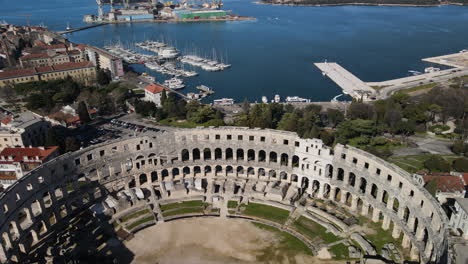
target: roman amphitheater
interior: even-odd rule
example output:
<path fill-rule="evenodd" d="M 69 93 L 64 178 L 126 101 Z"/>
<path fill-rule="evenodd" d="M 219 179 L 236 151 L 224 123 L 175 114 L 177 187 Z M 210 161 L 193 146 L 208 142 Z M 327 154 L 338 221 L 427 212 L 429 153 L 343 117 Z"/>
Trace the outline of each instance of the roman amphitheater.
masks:
<path fill-rule="evenodd" d="M 294 227 L 293 223 L 300 218 L 316 223 L 335 236 L 350 241 L 365 255 L 371 256 L 380 254 L 379 250 L 360 232 L 358 223 L 347 221 L 350 217 L 361 218 L 389 233 L 406 253 L 407 260 L 424 263 L 439 263 L 447 251 L 447 218 L 438 203 L 411 174 L 370 154 L 352 147 L 341 145 L 330 148 L 317 139 L 301 139 L 294 133 L 272 130 L 222 127 L 213 128 L 182 129 L 171 132 L 157 132 L 98 145 L 63 155 L 39 167 L 8 188 L 0 197 L 0 232 L 1 236 L 0 259 L 2 263 L 28 263 L 31 257 L 39 255 L 44 258 L 62 255 L 67 252 L 55 252 L 51 244 L 66 245 L 75 233 L 79 233 L 87 224 L 74 224 L 91 211 L 93 216 L 104 215 L 109 226 L 123 239 L 143 233 L 150 227 L 183 218 L 187 221 L 196 217 L 216 217 L 230 221 L 239 218 L 275 227 L 298 238 L 315 254 L 325 245 L 311 241 L 307 235 Z M 255 212 L 254 208 L 273 208 L 286 213 L 284 217 L 263 217 Z"/>

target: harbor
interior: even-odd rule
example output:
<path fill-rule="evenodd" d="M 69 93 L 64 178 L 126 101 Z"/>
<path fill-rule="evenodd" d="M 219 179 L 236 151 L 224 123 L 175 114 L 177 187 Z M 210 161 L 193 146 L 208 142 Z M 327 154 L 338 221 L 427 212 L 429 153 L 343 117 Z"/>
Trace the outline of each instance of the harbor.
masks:
<path fill-rule="evenodd" d="M 342 91 L 355 99 L 369 100 L 386 99 L 397 91 L 425 84 L 444 81 L 454 78 L 468 75 L 468 50 L 463 50 L 457 53 L 422 59 L 422 61 L 443 65 L 451 68 L 442 70 L 435 67 L 428 67 L 421 71 L 410 70 L 411 76 L 404 77 L 385 81 L 375 82 L 365 82 L 360 79 L 336 63 L 325 62 L 323 63 L 315 63 L 314 65 L 321 70 L 323 75 L 328 77 L 344 90 Z"/>

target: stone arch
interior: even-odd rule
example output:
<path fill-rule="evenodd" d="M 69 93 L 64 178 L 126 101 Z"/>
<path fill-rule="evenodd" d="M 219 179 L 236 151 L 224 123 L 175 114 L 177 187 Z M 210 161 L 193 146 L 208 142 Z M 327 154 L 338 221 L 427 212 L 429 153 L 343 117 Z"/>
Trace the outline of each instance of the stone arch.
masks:
<path fill-rule="evenodd" d="M 412 232 L 415 233 L 417 232 L 419 224 L 419 221 L 417 217 L 415 217 L 414 220 L 413 228 Z"/>
<path fill-rule="evenodd" d="M 233 152 L 232 148 L 227 148 L 226 151 L 226 160 L 233 160 L 234 156 L 233 157 Z"/>
<path fill-rule="evenodd" d="M 276 178 L 276 171 L 274 170 L 269 170 L 268 174 L 270 178 Z"/>
<path fill-rule="evenodd" d="M 152 171 L 154 172 L 151 172 L 151 182 L 156 182 L 158 179 L 158 175 L 156 171 Z"/>
<path fill-rule="evenodd" d="M 365 178 L 361 177 L 360 180 L 359 190 L 364 194 L 366 193 L 367 181 Z"/>
<path fill-rule="evenodd" d="M 205 176 L 209 173 L 212 173 L 212 167 L 210 166 L 205 166 L 204 168 L 204 172 Z"/>
<path fill-rule="evenodd" d="M 356 175 L 352 172 L 349 173 L 349 178 L 348 182 L 349 180 L 349 185 L 353 187 L 355 186 L 356 179 Z"/>
<path fill-rule="evenodd" d="M 345 206 L 346 204 L 349 208 L 351 206 L 352 202 L 352 196 L 350 192 L 347 192 L 346 194 L 345 201 Z"/>
<path fill-rule="evenodd" d="M 292 160 L 292 167 L 298 168 L 300 165 L 300 161 L 298 156 L 297 155 L 293 155 Z"/>
<path fill-rule="evenodd" d="M 281 154 L 280 165 L 284 166 L 288 166 L 289 158 L 288 154 L 284 153 Z"/>
<path fill-rule="evenodd" d="M 197 176 L 201 174 L 201 167 L 200 166 L 196 166 L 193 168 L 194 176 Z"/>
<path fill-rule="evenodd" d="M 217 165 L 215 168 L 215 176 L 219 176 L 221 175 L 223 170 L 222 167 L 223 166 Z"/>
<path fill-rule="evenodd" d="M 249 149 L 247 153 L 247 161 L 255 161 L 255 151 L 253 149 Z"/>
<path fill-rule="evenodd" d="M 337 176 L 337 180 L 340 181 L 344 181 L 344 170 L 342 168 L 338 168 Z"/>
<path fill-rule="evenodd" d="M 173 168 L 172 171 L 172 176 L 175 177 L 180 175 L 180 171 L 179 168 Z"/>
<path fill-rule="evenodd" d="M 230 165 L 226 167 L 226 175 L 230 175 L 234 174 L 234 170 L 232 166 L 231 167 Z"/>
<path fill-rule="evenodd" d="M 169 173 L 167 169 L 165 169 L 161 171 L 161 176 L 163 181 L 164 180 L 168 177 L 169 177 Z"/>
<path fill-rule="evenodd" d="M 325 170 L 325 177 L 330 178 L 334 177 L 333 176 L 333 165 L 329 164 L 327 164 Z"/>
<path fill-rule="evenodd" d="M 404 211 L 403 212 L 403 221 L 406 223 L 408 223 L 410 214 L 410 211 L 408 207 L 405 207 Z"/>
<path fill-rule="evenodd" d="M 278 160 L 277 153 L 273 151 L 269 153 L 269 161 L 272 162 L 276 162 L 274 163 L 278 162 Z"/>
<path fill-rule="evenodd" d="M 288 179 L 288 175 L 285 171 L 281 171 L 280 174 L 280 179 L 283 180 L 287 180 Z"/>
<path fill-rule="evenodd" d="M 323 189 L 324 187 L 324 198 L 329 199 L 330 197 L 331 186 L 327 183 L 325 183 Z"/>
<path fill-rule="evenodd" d="M 191 171 L 189 167 L 183 167 L 183 171 L 182 172 L 184 177 L 188 175 L 190 175 L 190 171 Z"/>
<path fill-rule="evenodd" d="M 399 200 L 396 198 L 394 198 L 392 206 L 393 211 L 396 213 L 398 213 L 400 205 Z"/>
<path fill-rule="evenodd" d="M 251 176 L 255 175 L 255 171 L 254 168 L 250 167 L 247 169 L 247 176 Z"/>
<path fill-rule="evenodd" d="M 375 199 L 377 198 L 378 192 L 378 188 L 376 184 L 372 184 L 371 191 L 371 196 Z"/>
<path fill-rule="evenodd" d="M 149 181 L 148 180 L 147 175 L 143 173 L 144 174 L 140 174 L 139 179 L 140 186 L 141 185 L 145 183 Z"/>
<path fill-rule="evenodd" d="M 192 159 L 195 160 L 200 160 L 201 156 L 200 154 L 200 150 L 197 148 L 196 148 L 192 150 Z"/>
<path fill-rule="evenodd" d="M 299 180 L 297 175 L 296 174 L 292 174 L 291 177 L 291 181 L 297 183 L 298 181 Z"/>
<path fill-rule="evenodd" d="M 215 160 L 219 160 L 222 159 L 222 150 L 220 148 L 216 148 L 215 151 Z"/>
<path fill-rule="evenodd" d="M 260 150 L 258 153 L 258 161 L 261 162 L 265 162 L 266 160 L 266 152 L 264 150 Z"/>
<path fill-rule="evenodd" d="M 205 148 L 203 151 L 204 160 L 211 160 L 211 150 L 209 148 Z"/>
<path fill-rule="evenodd" d="M 387 191 L 385 190 L 384 189 L 382 197 L 382 201 L 380 201 L 386 205 L 388 204 L 389 195 Z"/>
<path fill-rule="evenodd" d="M 244 168 L 241 166 L 237 166 L 236 171 L 237 175 L 244 175 L 245 173 Z"/>
<path fill-rule="evenodd" d="M 308 189 L 309 187 L 309 179 L 306 177 L 302 177 L 301 182 L 301 189 L 304 191 Z"/>
<path fill-rule="evenodd" d="M 342 193 L 340 188 L 336 187 L 338 188 L 335 188 L 335 194 L 333 198 L 332 196 L 332 200 L 338 202 L 340 202 Z"/>
<path fill-rule="evenodd" d="M 11 240 L 10 239 L 9 235 L 5 232 L 3 232 L 2 235 L 2 245 L 4 245 L 5 246 L 7 250 L 12 248 Z"/>
<path fill-rule="evenodd" d="M 128 184 L 129 188 L 135 188 L 136 187 L 135 178 L 131 178 L 131 179 Z"/>
<path fill-rule="evenodd" d="M 242 160 L 246 159 L 244 157 L 244 150 L 240 148 L 236 150 L 236 154 L 237 160 Z"/>
<path fill-rule="evenodd" d="M 263 177 L 267 174 L 266 173 L 264 168 L 259 168 L 258 171 L 258 175 L 259 177 Z"/>
<path fill-rule="evenodd" d="M 183 149 L 181 152 L 181 157 L 182 161 L 188 161 L 190 157 L 189 157 L 190 155 L 188 150 L 187 149 Z"/>

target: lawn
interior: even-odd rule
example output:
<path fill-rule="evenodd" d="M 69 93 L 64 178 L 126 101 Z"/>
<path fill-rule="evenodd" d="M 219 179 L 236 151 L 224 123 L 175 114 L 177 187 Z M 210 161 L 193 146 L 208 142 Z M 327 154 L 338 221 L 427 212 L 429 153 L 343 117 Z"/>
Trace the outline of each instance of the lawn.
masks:
<path fill-rule="evenodd" d="M 136 227 L 144 223 L 154 220 L 154 217 L 153 216 L 150 216 L 143 218 L 127 226 L 127 229 L 131 230 Z"/>
<path fill-rule="evenodd" d="M 425 161 L 432 155 L 430 154 L 422 154 L 420 155 L 413 155 L 405 156 L 391 157 L 387 160 L 390 162 L 395 164 L 396 165 L 409 172 L 415 172 L 420 171 L 425 169 L 424 166 L 424 161 Z M 453 155 L 439 155 L 442 157 L 446 160 L 451 164 L 455 159 L 459 158 L 459 156 Z"/>
<path fill-rule="evenodd" d="M 437 83 L 427 83 L 429 84 L 424 84 L 413 87 L 406 89 L 398 91 L 397 93 L 402 93 L 406 94 L 418 91 L 424 90 L 428 90 L 433 88 L 437 86 L 439 84 Z"/>
<path fill-rule="evenodd" d="M 165 211 L 179 208 L 196 207 L 202 207 L 206 205 L 207 204 L 200 200 L 195 200 L 191 201 L 186 201 L 178 203 L 176 203 L 164 204 L 160 205 L 162 211 Z"/>
<path fill-rule="evenodd" d="M 187 208 L 181 208 L 168 211 L 162 213 L 164 217 L 168 217 L 170 216 L 187 214 L 198 213 L 203 213 L 204 211 L 204 209 L 200 207 L 189 207 Z"/>
<path fill-rule="evenodd" d="M 231 201 L 233 200 L 229 201 L 228 202 L 228 208 L 237 208 L 238 206 L 238 202 L 236 201 Z"/>
<path fill-rule="evenodd" d="M 243 212 L 244 215 L 247 215 L 261 218 L 276 222 L 282 224 L 284 224 L 289 216 L 289 211 L 271 206 L 261 204 L 253 203 L 249 203 Z"/>
<path fill-rule="evenodd" d="M 388 243 L 393 243 L 398 249 L 401 245 L 401 239 L 396 240 L 392 237 L 392 233 L 391 229 L 387 230 L 383 230 L 381 226 L 381 222 L 379 222 L 375 223 L 368 219 L 363 216 L 359 216 L 359 225 L 363 226 L 364 225 L 369 226 L 372 230 L 376 231 L 372 234 L 366 234 L 365 237 L 376 249 L 379 254 L 380 254 L 382 249 L 384 245 Z"/>
<path fill-rule="evenodd" d="M 300 233 L 312 240 L 319 238 L 321 239 L 327 244 L 335 242 L 342 239 L 329 232 L 327 232 L 326 228 L 315 222 L 306 218 L 306 217 L 301 216 L 300 218 L 293 223 L 293 228 Z"/>
<path fill-rule="evenodd" d="M 342 243 L 339 243 L 329 248 L 329 251 L 335 255 L 336 256 L 332 259 L 339 260 L 348 260 L 349 258 L 349 254 L 348 247 Z"/>
<path fill-rule="evenodd" d="M 279 242 L 272 244 L 268 247 L 261 250 L 257 256 L 257 261 L 264 263 L 296 263 L 295 256 L 299 254 L 312 255 L 311 251 L 306 244 L 304 244 L 301 240 L 290 234 L 273 227 L 264 224 L 258 223 L 252 223 L 257 227 L 264 230 L 274 233 L 278 238 Z"/>
<path fill-rule="evenodd" d="M 152 212 L 148 209 L 143 209 L 145 210 L 138 211 L 129 215 L 122 217 L 121 220 L 123 222 L 125 222 L 131 219 L 136 218 L 143 215 L 148 214 L 149 214 Z"/>
<path fill-rule="evenodd" d="M 202 126 L 202 124 L 199 124 L 185 120 L 176 120 L 172 118 L 168 118 L 159 121 L 160 124 L 170 126 L 184 128 L 195 128 L 198 126 Z"/>

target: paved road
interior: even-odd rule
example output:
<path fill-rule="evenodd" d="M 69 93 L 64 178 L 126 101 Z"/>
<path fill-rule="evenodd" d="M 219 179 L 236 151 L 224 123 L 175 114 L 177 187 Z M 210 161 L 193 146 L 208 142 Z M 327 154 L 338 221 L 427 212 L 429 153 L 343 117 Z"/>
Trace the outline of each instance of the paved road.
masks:
<path fill-rule="evenodd" d="M 403 148 L 395 150 L 393 156 L 402 156 L 413 155 L 426 154 L 428 153 L 433 154 L 448 155 L 453 154 L 450 149 L 452 142 L 450 141 L 437 138 L 433 137 L 427 137 L 415 135 L 410 137 L 409 140 L 415 143 L 418 147 L 413 147 Z"/>

